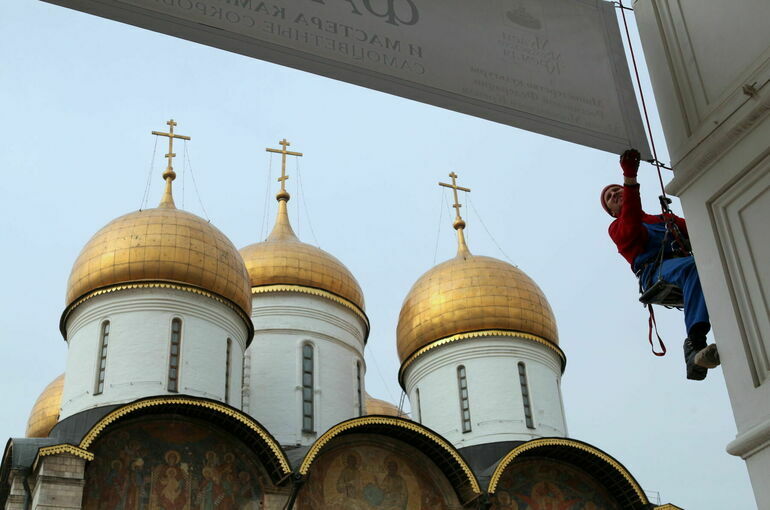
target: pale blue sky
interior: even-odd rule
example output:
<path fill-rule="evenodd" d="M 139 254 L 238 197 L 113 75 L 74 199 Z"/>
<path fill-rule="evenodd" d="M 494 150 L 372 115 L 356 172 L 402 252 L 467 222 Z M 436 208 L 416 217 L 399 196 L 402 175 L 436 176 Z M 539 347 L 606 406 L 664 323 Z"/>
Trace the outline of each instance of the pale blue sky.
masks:
<path fill-rule="evenodd" d="M 454 256 L 455 242 L 446 194 L 435 184 L 456 170 L 461 185 L 472 188 L 471 203 L 463 206 L 471 252 L 505 259 L 481 223 L 481 219 L 507 256 L 541 286 L 555 311 L 568 364 L 562 385 L 570 437 L 589 442 L 623 462 L 646 490 L 661 492 L 662 500 L 693 510 L 755 507 L 744 463 L 723 450 L 736 432 L 721 370 L 712 371 L 704 383 L 685 381 L 681 347 L 684 331 L 679 312 L 659 311 L 659 323 L 670 352 L 664 359 L 649 354 L 645 310 L 637 303 L 636 281 L 605 232 L 610 219 L 599 206 L 598 193 L 604 184 L 619 180 L 617 156 L 184 41 L 31 0 L 8 0 L 0 3 L 0 228 L 4 274 L 0 320 L 1 438 L 23 435 L 28 412 L 41 389 L 65 369 L 66 345 L 57 329 L 72 261 L 91 235 L 110 220 L 140 206 L 151 167 L 150 207 L 161 198 L 164 145 L 159 145 L 153 162 L 154 130 L 163 130 L 170 116 L 178 121 L 177 132 L 191 136 L 189 165 L 177 158 L 176 204 L 203 216 L 190 176 L 191 167 L 208 216 L 239 248 L 260 239 L 267 195 L 270 226 L 275 212 L 275 180 L 266 188 L 270 157 L 264 150 L 285 137 L 304 155 L 300 162 L 302 194 L 294 161 L 289 166 L 290 215 L 301 239 L 314 244 L 309 222 L 321 246 L 344 262 L 362 284 L 372 328 L 367 350 L 367 389 L 373 396 L 397 403 L 401 392 L 396 380 L 395 327 L 401 303 L 414 281 L 436 263 Z M 644 164 L 641 177 L 646 207 L 654 212 L 659 192 L 653 167 Z M 656 129 L 658 149 L 665 151 L 663 135 Z M 272 162 L 273 179 L 280 160 Z"/>

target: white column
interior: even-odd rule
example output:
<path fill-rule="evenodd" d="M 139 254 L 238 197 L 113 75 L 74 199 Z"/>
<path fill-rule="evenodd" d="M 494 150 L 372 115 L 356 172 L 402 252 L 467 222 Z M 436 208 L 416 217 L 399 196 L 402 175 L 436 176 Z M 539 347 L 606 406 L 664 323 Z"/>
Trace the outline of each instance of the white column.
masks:
<path fill-rule="evenodd" d="M 323 297 L 295 292 L 262 293 L 254 295 L 252 317 L 255 327 L 255 336 L 248 353 L 250 360 L 248 395 L 249 399 L 248 412 L 272 433 L 280 443 L 285 445 L 310 444 L 321 434 L 337 423 L 359 415 L 355 364 L 360 363 L 363 377 L 365 370 L 363 355 L 366 326 L 363 320 L 350 309 Z M 311 345 L 313 349 L 313 380 L 314 428 L 313 432 L 303 431 L 302 420 L 302 345 Z"/>
<path fill-rule="evenodd" d="M 240 392 L 243 357 L 246 342 L 247 330 L 242 318 L 229 307 L 208 297 L 174 289 L 132 289 L 97 296 L 81 304 L 69 317 L 66 326 L 69 347 L 62 403 L 61 420 L 83 410 L 106 405 L 124 403 L 144 397 L 168 394 L 184 394 L 225 401 L 227 339 L 231 338 L 230 405 L 240 408 Z M 172 320 L 181 319 L 180 360 L 177 392 L 169 392 L 168 387 Z M 102 392 L 98 393 L 97 382 L 104 322 L 110 322 L 106 353 L 105 380 Z"/>
<path fill-rule="evenodd" d="M 419 388 L 420 422 L 435 430 L 458 448 L 501 441 L 525 441 L 542 436 L 566 436 L 566 426 L 560 392 L 561 362 L 557 353 L 546 346 L 524 338 L 504 337 L 485 337 L 454 342 L 429 351 L 416 359 L 405 371 L 404 382 L 413 409 L 417 408 L 416 393 Z M 461 366 L 465 368 L 471 424 L 471 430 L 464 433 L 461 406 L 460 383 L 458 379 L 458 370 Z M 530 424 L 526 418 L 519 364 L 523 363 L 532 419 Z"/>

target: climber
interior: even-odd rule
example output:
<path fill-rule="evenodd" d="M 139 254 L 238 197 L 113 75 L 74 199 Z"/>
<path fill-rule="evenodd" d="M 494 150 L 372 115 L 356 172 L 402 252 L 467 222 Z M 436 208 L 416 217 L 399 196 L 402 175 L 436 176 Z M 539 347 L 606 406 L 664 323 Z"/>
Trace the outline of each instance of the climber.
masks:
<path fill-rule="evenodd" d="M 705 302 L 693 256 L 689 252 L 689 247 L 676 246 L 676 241 L 688 245 L 686 220 L 667 212 L 658 216 L 646 214 L 641 208 L 640 188 L 636 178 L 640 160 L 640 153 L 632 148 L 621 155 L 620 164 L 623 171 L 624 185 L 610 184 L 601 191 L 601 203 L 606 212 L 616 219 L 609 225 L 609 235 L 617 246 L 619 253 L 629 262 L 634 273 L 639 278 L 641 291 L 645 291 L 653 284 L 656 277 L 661 278 L 661 283 L 677 285 L 682 295 L 687 337 L 684 342 L 684 352 L 687 378 L 693 380 L 704 380 L 708 370 L 721 364 L 716 344 L 707 345 L 706 336 L 711 327 Z"/>

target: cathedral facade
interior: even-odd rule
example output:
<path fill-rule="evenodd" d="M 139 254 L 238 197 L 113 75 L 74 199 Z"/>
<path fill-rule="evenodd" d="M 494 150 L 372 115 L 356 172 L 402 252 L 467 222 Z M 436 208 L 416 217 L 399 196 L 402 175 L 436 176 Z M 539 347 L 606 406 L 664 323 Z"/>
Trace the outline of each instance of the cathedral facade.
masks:
<path fill-rule="evenodd" d="M 173 141 L 180 138 L 169 121 L 169 144 L 166 189 L 157 208 L 132 212 L 110 222 L 89 240 L 72 267 L 59 328 L 69 347 L 65 373 L 49 384 L 33 407 L 25 437 L 8 439 L 0 467 L 0 509 L 186 510 L 425 510 L 430 509 L 569 510 L 674 509 L 673 505 L 655 506 L 623 464 L 598 448 L 568 436 L 560 385 L 567 357 L 560 347 L 555 317 L 544 294 L 533 280 L 512 264 L 472 253 L 464 238 L 465 223 L 460 214 L 456 176 L 451 173 L 456 209 L 457 256 L 427 271 L 404 298 L 395 337 L 402 367 L 397 377 L 411 405 L 412 415 L 366 394 L 364 352 L 370 327 L 362 290 L 351 272 L 333 255 L 299 240 L 289 223 L 285 165 L 288 142 L 282 140 L 283 168 L 274 229 L 265 240 L 239 250 L 208 221 L 176 208 L 173 198 Z"/>

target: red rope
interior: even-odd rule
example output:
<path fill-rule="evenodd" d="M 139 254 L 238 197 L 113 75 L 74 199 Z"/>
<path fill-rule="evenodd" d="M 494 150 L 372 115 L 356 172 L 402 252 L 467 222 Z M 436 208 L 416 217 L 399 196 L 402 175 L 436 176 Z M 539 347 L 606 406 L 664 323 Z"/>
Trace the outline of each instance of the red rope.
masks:
<path fill-rule="evenodd" d="M 648 340 L 650 344 L 653 355 L 660 357 L 666 355 L 666 348 L 664 343 L 658 332 L 657 325 L 653 309 L 651 304 L 648 304 L 647 307 L 649 311 L 649 316 L 648 323 L 649 329 Z M 658 342 L 661 348 L 661 352 L 657 352 L 655 349 L 652 338 L 653 327 L 654 327 Z"/>

